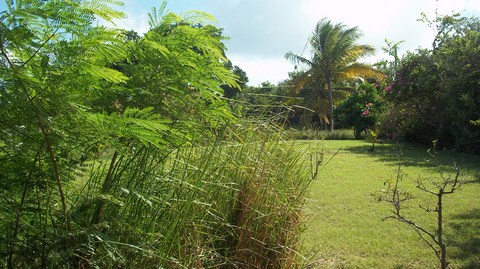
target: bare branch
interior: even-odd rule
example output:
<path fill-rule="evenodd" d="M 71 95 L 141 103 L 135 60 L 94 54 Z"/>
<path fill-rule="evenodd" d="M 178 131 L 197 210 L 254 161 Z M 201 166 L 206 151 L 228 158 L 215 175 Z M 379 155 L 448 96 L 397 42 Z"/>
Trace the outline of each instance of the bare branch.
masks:
<path fill-rule="evenodd" d="M 430 242 L 426 237 L 425 239 L 424 234 L 422 234 L 419 230 L 415 230 L 417 233 L 421 238 L 434 252 L 439 260 L 441 259 L 440 252 L 440 251 L 436 249 L 434 245 L 430 243 Z"/>
<path fill-rule="evenodd" d="M 438 208 L 433 209 L 428 206 L 426 207 L 420 204 L 419 207 L 429 213 L 436 212 L 438 212 Z"/>
<path fill-rule="evenodd" d="M 393 215 L 384 219 L 392 218 L 397 220 L 410 226 L 418 233 L 420 237 L 434 252 L 437 258 L 439 259 L 442 269 L 446 269 L 448 265 L 446 254 L 447 246 L 444 241 L 443 234 L 444 230 L 443 223 L 443 195 L 452 193 L 462 185 L 460 179 L 461 171 L 454 162 L 454 169 L 455 173 L 446 175 L 443 171 L 440 172 L 440 176 L 443 181 L 435 181 L 428 179 L 430 183 L 430 187 L 425 184 L 425 179 L 421 179 L 417 180 L 416 188 L 436 197 L 436 207 L 434 209 L 429 206 L 419 205 L 419 207 L 428 213 L 437 212 L 436 221 L 436 231 L 430 231 L 413 221 L 404 216 L 401 211 L 402 203 L 410 199 L 409 193 L 399 190 L 399 181 L 401 181 L 402 177 L 400 166 L 397 170 L 397 177 L 395 181 L 394 186 L 389 192 L 391 192 L 391 200 L 389 201 L 394 207 Z"/>

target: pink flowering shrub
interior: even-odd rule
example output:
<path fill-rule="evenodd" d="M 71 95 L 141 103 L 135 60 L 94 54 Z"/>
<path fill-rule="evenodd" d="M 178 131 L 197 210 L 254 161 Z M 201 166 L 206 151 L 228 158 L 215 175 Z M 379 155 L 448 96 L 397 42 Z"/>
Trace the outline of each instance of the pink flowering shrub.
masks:
<path fill-rule="evenodd" d="M 337 106 L 336 112 L 342 125 L 346 127 L 353 127 L 355 136 L 359 140 L 363 131 L 373 129 L 377 121 L 377 117 L 381 109 L 383 101 L 376 88 L 373 84 L 364 84 L 360 85 L 356 92 L 352 95 L 338 107 Z"/>

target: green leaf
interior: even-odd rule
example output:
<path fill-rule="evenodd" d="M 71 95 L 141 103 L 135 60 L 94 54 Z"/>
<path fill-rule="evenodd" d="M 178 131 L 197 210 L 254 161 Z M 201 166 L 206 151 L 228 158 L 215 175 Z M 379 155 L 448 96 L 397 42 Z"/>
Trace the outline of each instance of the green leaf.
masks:
<path fill-rule="evenodd" d="M 129 79 L 124 74 L 114 69 L 113 69 L 106 67 L 94 65 L 90 65 L 88 69 L 86 71 L 90 73 L 92 75 L 96 77 L 104 79 L 109 82 L 118 83 L 124 83 Z"/>

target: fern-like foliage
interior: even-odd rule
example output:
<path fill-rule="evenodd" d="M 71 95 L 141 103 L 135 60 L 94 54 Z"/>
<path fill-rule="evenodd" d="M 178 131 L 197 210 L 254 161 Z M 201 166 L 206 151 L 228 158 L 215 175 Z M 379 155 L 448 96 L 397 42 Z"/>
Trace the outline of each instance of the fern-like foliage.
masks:
<path fill-rule="evenodd" d="M 76 108 L 86 104 L 86 100 L 95 98 L 97 89 L 104 85 L 125 81 L 127 77 L 107 64 L 122 59 L 126 55 L 117 31 L 94 27 L 90 24 L 99 15 L 107 19 L 121 17 L 119 13 L 100 3 L 113 3 L 116 1 L 6 1 L 7 10 L 1 13 L 0 30 L 0 60 L 2 67 L 0 71 L 1 92 L 0 97 L 0 115 L 2 119 L 0 128 L 1 160 L 0 175 L 2 179 L 0 190 L 2 197 L 0 212 L 0 237 L 7 239 L 0 242 L 0 259 L 6 268 L 31 267 L 56 267 L 60 264 L 74 262 L 72 248 L 59 242 L 70 239 L 78 228 L 71 218 L 71 203 L 75 198 L 69 195 L 68 184 L 86 173 L 78 173 L 78 165 L 87 159 L 93 147 L 92 139 L 84 130 L 87 123 Z M 42 242 L 37 238 L 48 238 Z M 37 252 L 39 245 L 43 250 Z M 56 258 L 49 258 L 53 253 Z"/>
<path fill-rule="evenodd" d="M 173 203 L 177 195 L 167 196 L 158 195 L 158 185 L 167 193 L 180 191 L 183 183 L 177 175 L 163 173 L 164 177 L 176 178 L 175 186 L 164 184 L 157 174 L 168 156 L 195 142 L 204 142 L 235 118 L 222 97 L 221 84 L 236 86 L 234 75 L 223 65 L 227 60 L 221 30 L 208 24 L 212 16 L 200 12 L 189 13 L 184 17 L 166 12 L 165 3 L 151 15 L 151 29 L 145 36 L 134 41 L 124 38 L 124 31 L 93 26 L 93 22 L 99 17 L 111 22 L 124 16 L 111 7 L 120 4 L 118 0 L 64 1 L 49 0 L 41 1 L 6 1 L 7 10 L 0 12 L 0 176 L 0 267 L 14 268 L 43 267 L 122 267 L 129 258 L 119 253 L 133 254 L 119 245 L 142 250 L 140 239 L 149 234 L 146 220 L 150 218 L 152 227 L 159 228 L 154 207 L 164 202 Z M 118 213 L 121 207 L 125 215 L 143 223 L 138 227 Z M 154 240 L 144 247 L 153 252 L 157 244 Z M 146 182 L 157 185 L 145 186 Z M 134 204 L 140 204 L 136 211 Z"/>
<path fill-rule="evenodd" d="M 224 65 L 228 60 L 225 56 L 225 45 L 221 42 L 225 39 L 221 34 L 221 30 L 207 23 L 214 19 L 210 15 L 200 12 L 187 13 L 184 17 L 168 12 L 163 4 L 158 10 L 154 9 L 150 15 L 151 29 L 144 37 L 131 46 L 129 63 L 121 65 L 121 69 L 131 78 L 127 84 L 127 88 L 138 89 L 129 98 L 141 106 L 157 108 L 160 113 L 177 122 L 188 122 L 188 128 L 194 131 L 203 125 L 208 125 L 212 124 L 218 127 L 218 123 L 228 121 L 234 118 L 222 99 L 223 93 L 220 84 L 238 86 L 233 75 Z"/>
<path fill-rule="evenodd" d="M 159 8 L 153 7 L 151 12 L 148 15 L 149 20 L 148 22 L 151 29 L 158 27 L 162 24 L 164 20 L 164 15 L 169 12 L 168 11 L 166 7 L 167 2 L 165 1 L 163 1 Z"/>
<path fill-rule="evenodd" d="M 112 145 L 113 147 L 117 146 L 120 138 L 132 141 L 138 141 L 146 147 L 154 146 L 159 149 L 164 149 L 170 146 L 180 146 L 176 143 L 182 144 L 185 139 L 189 139 L 187 132 L 182 132 L 176 128 L 175 123 L 154 112 L 153 108 L 146 108 L 142 109 L 134 108 L 127 108 L 122 115 L 115 113 L 108 115 L 104 114 L 87 112 L 83 111 L 82 115 L 89 124 L 90 131 L 95 132 L 98 137 L 103 137 L 103 141 L 99 139 L 99 142 Z M 123 144 L 121 147 L 116 149 L 122 151 Z"/>

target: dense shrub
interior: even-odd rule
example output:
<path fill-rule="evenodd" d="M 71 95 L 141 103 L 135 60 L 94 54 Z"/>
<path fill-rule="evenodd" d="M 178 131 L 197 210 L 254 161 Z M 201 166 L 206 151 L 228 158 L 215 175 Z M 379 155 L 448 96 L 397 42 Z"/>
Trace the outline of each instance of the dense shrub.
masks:
<path fill-rule="evenodd" d="M 410 53 L 402 59 L 396 71 L 391 78 L 391 83 L 385 87 L 384 94 L 388 109 L 383 119 L 382 124 L 385 133 L 395 133 L 402 136 L 408 140 L 428 145 L 434 140 L 438 140 L 439 146 L 452 148 L 462 151 L 480 153 L 480 129 L 471 123 L 480 117 L 480 78 L 479 67 L 480 49 L 478 45 L 480 41 L 480 21 L 476 18 L 464 18 L 453 15 L 436 19 L 438 33 L 432 50 L 419 50 L 414 53 Z"/>
<path fill-rule="evenodd" d="M 336 113 L 341 123 L 346 127 L 353 127 L 354 131 L 354 135 L 356 139 L 361 139 L 361 133 L 374 128 L 377 123 L 377 118 L 382 110 L 382 106 L 383 104 L 380 96 L 378 95 L 377 90 L 372 84 L 361 84 L 354 93 L 339 106 L 336 109 Z"/>

